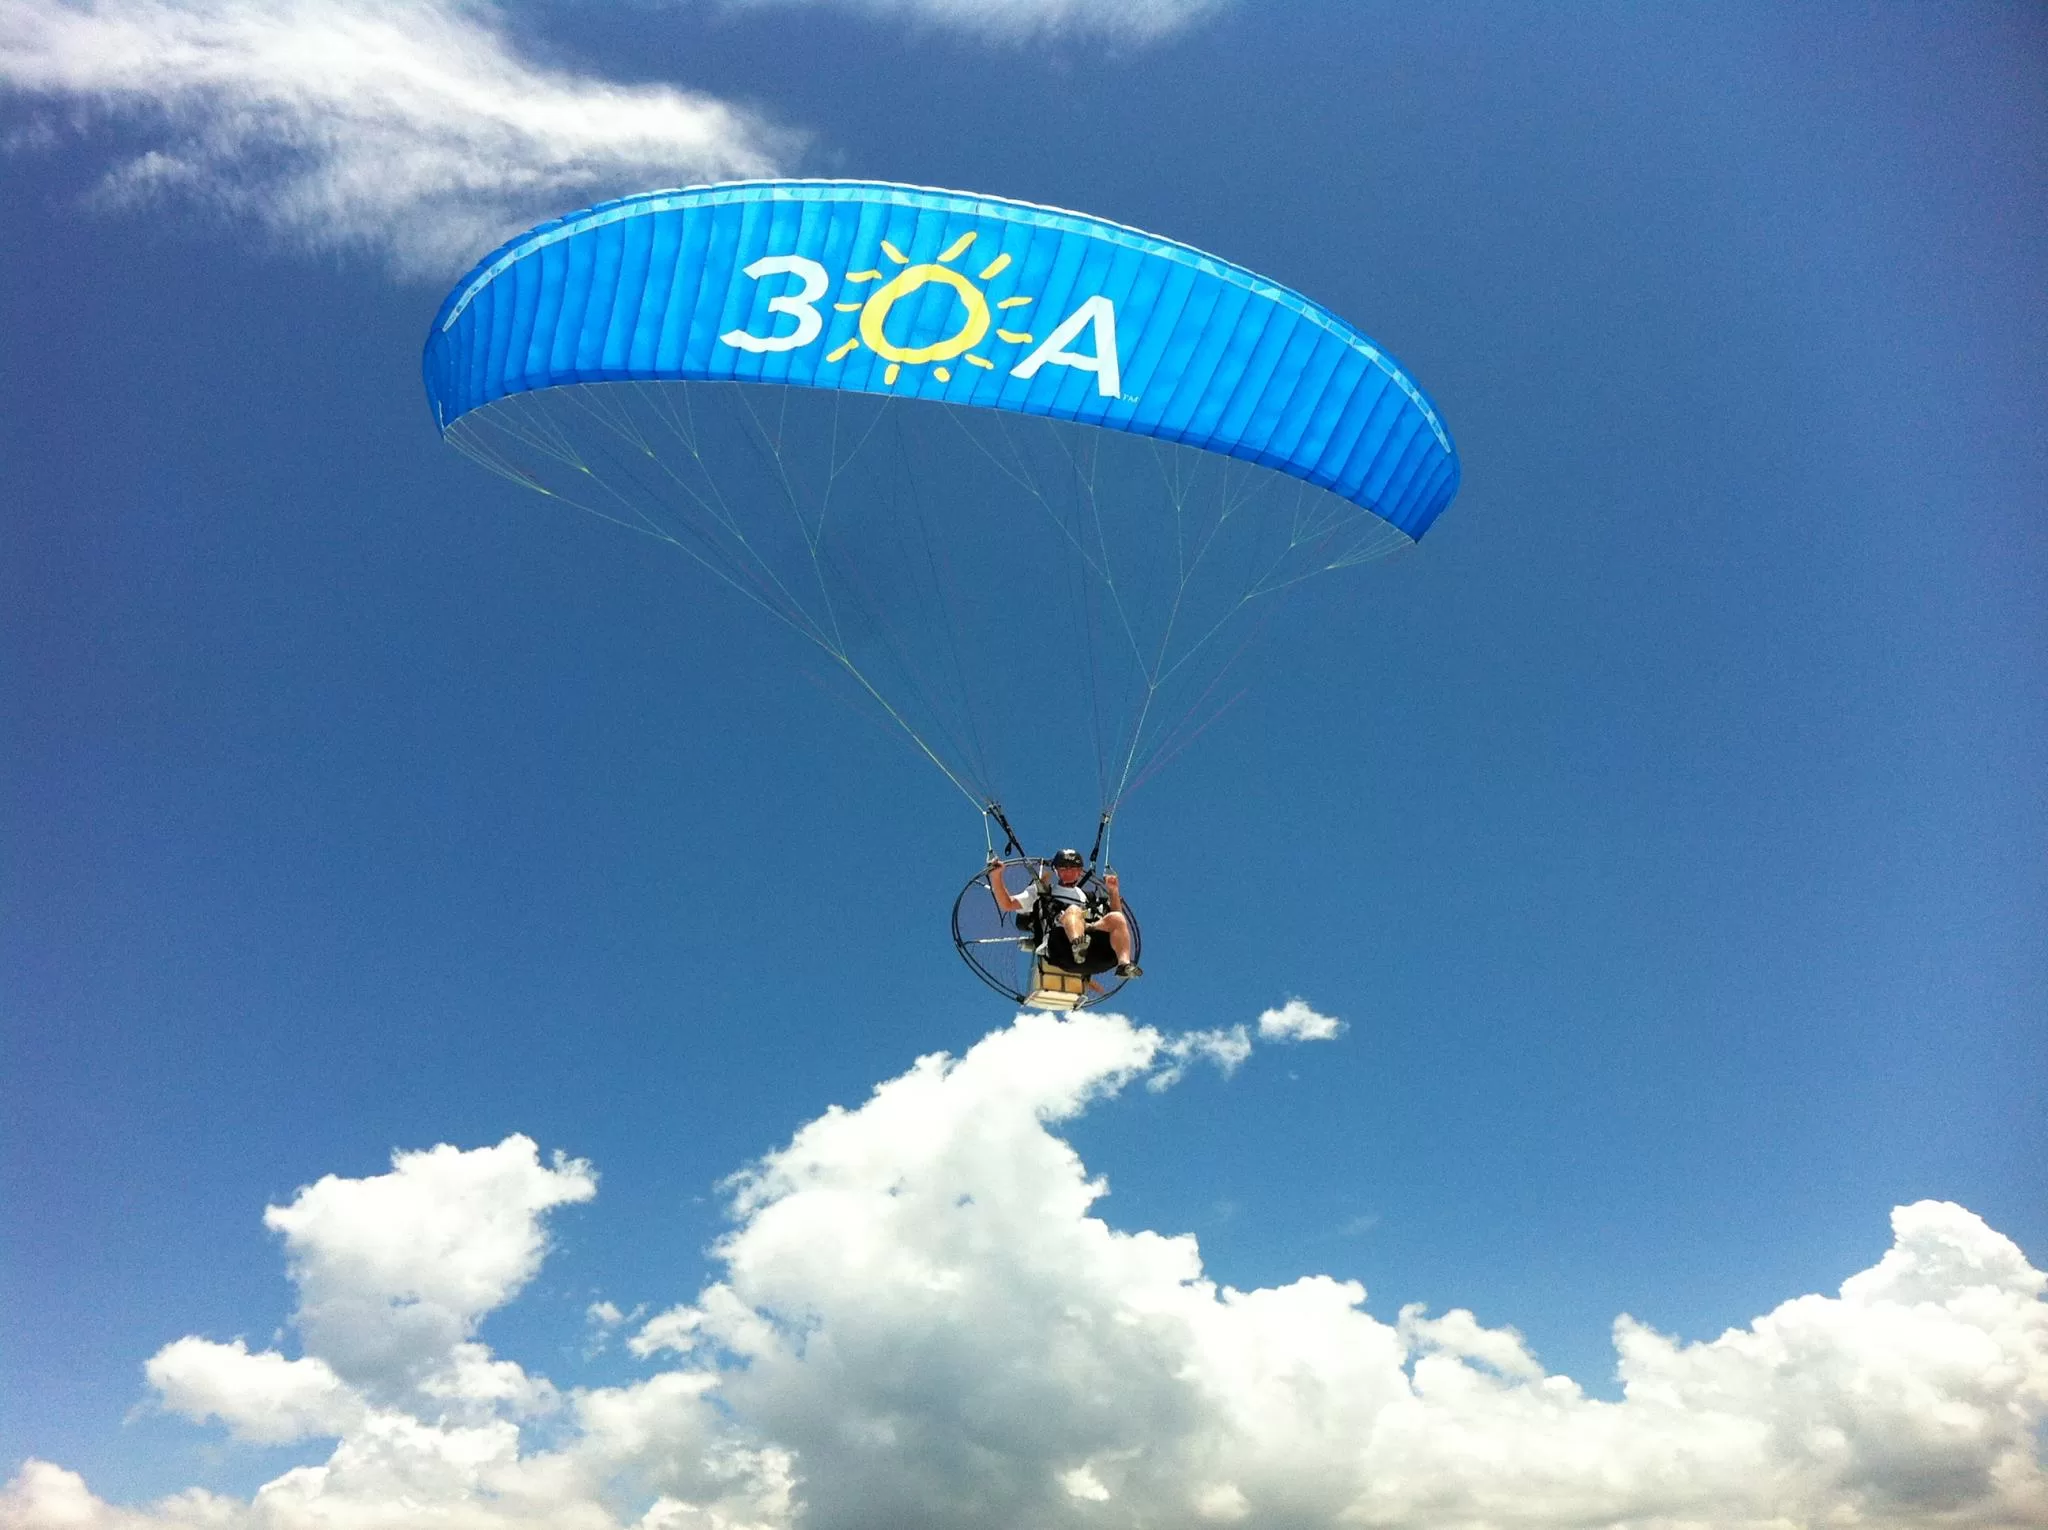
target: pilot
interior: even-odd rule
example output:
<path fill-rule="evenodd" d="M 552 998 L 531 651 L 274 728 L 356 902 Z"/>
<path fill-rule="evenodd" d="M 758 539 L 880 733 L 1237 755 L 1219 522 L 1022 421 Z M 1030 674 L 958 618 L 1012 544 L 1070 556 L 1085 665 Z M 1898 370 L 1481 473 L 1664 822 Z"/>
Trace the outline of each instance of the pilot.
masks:
<path fill-rule="evenodd" d="M 1143 970 L 1135 963 L 1131 923 L 1123 910 L 1118 877 L 1113 872 L 1103 876 L 1100 894 L 1086 886 L 1086 864 L 1077 849 L 1060 850 L 1049 862 L 1052 878 L 1036 878 L 1022 891 L 1013 895 L 1005 885 L 1002 860 L 992 857 L 988 864 L 989 883 L 997 906 L 1003 913 L 1017 915 L 1020 927 L 1037 931 L 1040 937 L 1039 953 L 1056 967 L 1088 975 L 1113 968 L 1119 978 L 1139 977 Z"/>

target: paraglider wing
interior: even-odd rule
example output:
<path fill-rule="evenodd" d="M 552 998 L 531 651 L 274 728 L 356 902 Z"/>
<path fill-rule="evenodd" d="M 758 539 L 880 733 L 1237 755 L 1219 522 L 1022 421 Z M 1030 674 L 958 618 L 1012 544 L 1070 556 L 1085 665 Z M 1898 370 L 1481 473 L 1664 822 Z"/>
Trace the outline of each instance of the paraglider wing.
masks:
<path fill-rule="evenodd" d="M 872 182 L 783 181 L 724 185 L 636 195 L 540 226 L 496 251 L 450 293 L 430 332 L 423 367 L 436 422 L 445 431 L 471 411 L 517 393 L 576 383 L 671 380 L 783 384 L 924 399 L 1075 421 L 1226 454 L 1311 483 L 1366 509 L 1410 540 L 1422 535 L 1456 492 L 1459 464 L 1434 406 L 1392 358 L 1347 323 L 1296 293 L 1201 251 L 1093 217 L 983 196 Z"/>

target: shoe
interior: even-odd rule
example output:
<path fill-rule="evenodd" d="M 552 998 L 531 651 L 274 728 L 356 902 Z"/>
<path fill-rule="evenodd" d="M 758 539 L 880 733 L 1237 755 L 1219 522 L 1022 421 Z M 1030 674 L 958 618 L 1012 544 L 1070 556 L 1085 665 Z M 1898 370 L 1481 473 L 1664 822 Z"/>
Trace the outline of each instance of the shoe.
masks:
<path fill-rule="evenodd" d="M 1125 962 L 1118 965 L 1115 969 L 1116 975 L 1122 979 L 1129 979 L 1142 976 L 1142 968 L 1134 962 Z"/>

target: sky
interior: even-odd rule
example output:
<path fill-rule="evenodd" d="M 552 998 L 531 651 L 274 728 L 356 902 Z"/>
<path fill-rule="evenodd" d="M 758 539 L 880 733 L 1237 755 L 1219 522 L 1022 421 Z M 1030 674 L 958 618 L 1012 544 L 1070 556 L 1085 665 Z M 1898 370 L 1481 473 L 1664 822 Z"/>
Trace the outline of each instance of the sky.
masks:
<path fill-rule="evenodd" d="M 0 1 L 0 1527 L 563 1525 L 671 1530 L 864 1526 L 2036 1525 L 2048 1521 L 2048 918 L 2044 580 L 2048 575 L 2048 23 L 2033 5 L 1494 6 L 1218 0 Z M 1020 1016 L 960 966 L 945 919 L 985 852 L 981 822 L 901 740 L 859 718 L 773 624 L 649 542 L 514 492 L 436 439 L 417 366 L 434 309 L 475 258 L 538 220 L 626 191 L 764 175 L 884 178 L 1073 207 L 1207 249 L 1314 297 L 1389 347 L 1442 409 L 1464 463 L 1460 496 L 1414 551 L 1308 585 L 1263 624 L 1243 697 L 1123 809 L 1116 859 L 1146 932 L 1145 976 L 1084 1017 Z M 1050 743 L 1015 784 L 1028 838 L 1085 841 L 1092 826 Z"/>

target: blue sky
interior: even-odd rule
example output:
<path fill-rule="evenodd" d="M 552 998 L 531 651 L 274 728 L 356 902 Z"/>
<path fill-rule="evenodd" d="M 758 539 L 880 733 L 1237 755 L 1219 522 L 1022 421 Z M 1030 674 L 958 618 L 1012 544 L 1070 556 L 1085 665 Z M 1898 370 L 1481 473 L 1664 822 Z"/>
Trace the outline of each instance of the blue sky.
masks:
<path fill-rule="evenodd" d="M 1206 1277 L 1240 1291 L 1296 1291 L 1305 1352 L 1395 1346 L 1418 1397 L 1422 1354 L 1529 1392 L 1501 1330 L 1594 1400 L 1618 1401 L 1616 1316 L 1699 1346 L 1732 1328 L 1761 1354 L 1781 1304 L 1881 1268 L 1855 1300 L 1882 1308 L 1907 1265 L 1994 1271 L 2027 1427 L 1948 1444 L 1963 1522 L 2008 1523 L 2042 1503 L 2039 1278 L 2048 1240 L 2043 661 L 2048 29 L 2031 6 L 1576 8 L 1275 4 L 278 5 L 0 6 L 0 324 L 0 1026 L 0 1462 L 75 1471 L 100 1501 L 142 1505 L 194 1486 L 236 1501 L 383 1416 L 453 1423 L 357 1355 L 329 1308 L 385 1197 L 498 1253 L 469 1296 L 445 1298 L 443 1362 L 478 1343 L 571 1398 L 650 1397 L 677 1331 L 638 1327 L 718 1281 L 764 1312 L 785 1302 L 888 1337 L 889 1290 L 803 1266 L 775 1229 L 842 1237 L 815 1179 L 863 1163 L 922 1173 L 917 1114 L 961 1155 L 929 1182 L 1071 1209 L 1077 1161 L 1110 1188 L 1087 1212 L 1121 1234 L 1194 1235 Z M 1016 1028 L 948 948 L 946 906 L 983 851 L 977 820 L 902 744 L 824 695 L 789 640 L 649 544 L 516 496 L 435 439 L 417 377 L 428 319 L 469 260 L 537 218 L 621 191 L 774 170 L 968 188 L 1084 210 L 1207 248 L 1311 295 L 1391 347 L 1444 410 L 1465 465 L 1461 496 L 1414 553 L 1312 585 L 1266 625 L 1248 694 L 1122 816 L 1117 855 L 1147 931 L 1147 976 L 1094 1028 Z M 1265 1404 L 1248 1385 L 1203 1426 L 1020 1460 L 1008 1500 L 938 1447 L 853 1466 L 819 1442 L 814 1419 L 865 1405 L 712 1316 L 747 1468 L 601 1493 L 622 1523 L 665 1501 L 774 1525 L 773 1452 L 789 1451 L 811 1523 L 851 1523 L 914 1477 L 936 1522 L 1166 1522 L 1176 1512 L 1332 1518 L 1345 1502 L 1428 1524 L 1389 1468 L 1300 1504 L 1250 1440 Z M 230 1362 L 215 1393 L 151 1358 L 242 1338 L 303 1367 L 304 1431 L 265 1434 Z M 1803 1500 L 1724 1505 L 1715 1523 L 1861 1502 L 1875 1523 L 1916 1522 L 1882 1485 L 1927 1459 L 1909 1417 Z M 1046 1287 L 1137 1301 L 1078 1221 L 1019 1216 L 990 1268 L 1047 1247 Z M 954 1410 L 1005 1357 L 967 1347 L 885 1411 Z M 1031 1102 L 995 1152 L 955 1119 L 1007 1060 Z M 1241 1027 L 1251 1055 L 1150 1090 L 1170 1039 Z M 1346 1027 L 1330 1042 L 1260 1036 L 1257 1018 L 1295 996 Z M 528 1453 L 601 1433 L 587 1400 L 526 1416 Z M 805 1131 L 816 1159 L 770 1161 L 752 1212 L 719 1187 Z M 1657 1522 L 1668 1504 L 1559 1496 L 1555 1515 Z M 4 1513 L 54 1524 L 56 1479 L 22 1470 Z M 1829 1342 L 1882 1373 L 1896 1330 L 1844 1322 Z M 1396 1325 L 1406 1303 L 1473 1313 L 1486 1339 Z M 1033 833 L 1062 840 L 1063 782 L 1028 776 Z M 1315 1276 L 1364 1284 L 1351 1318 L 1309 1310 Z M 1240 1464 L 1178 1507 L 1165 1487 L 1209 1455 Z M 342 1294 L 433 1307 L 420 1272 Z M 1549 1500 L 1474 1477 L 1469 1515 Z M 985 1041 L 948 1093 L 909 1069 Z M 1022 1305 L 1002 1307 L 1022 1355 L 1057 1350 Z M 1703 1474 L 1693 1510 L 1756 1473 Z M 1264 1353 L 1236 1330 L 1188 1353 Z M 1763 1380 L 1735 1414 L 1776 1417 Z"/>

